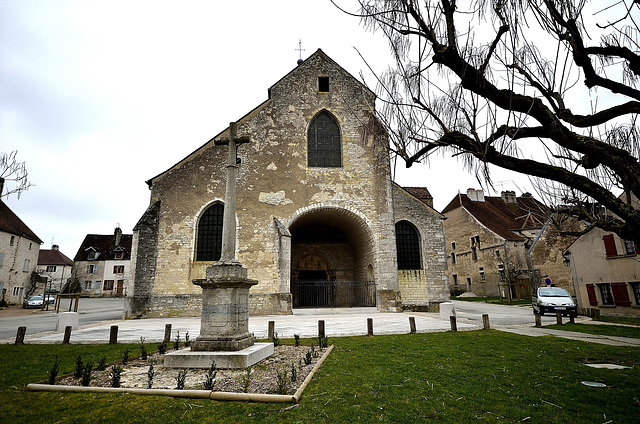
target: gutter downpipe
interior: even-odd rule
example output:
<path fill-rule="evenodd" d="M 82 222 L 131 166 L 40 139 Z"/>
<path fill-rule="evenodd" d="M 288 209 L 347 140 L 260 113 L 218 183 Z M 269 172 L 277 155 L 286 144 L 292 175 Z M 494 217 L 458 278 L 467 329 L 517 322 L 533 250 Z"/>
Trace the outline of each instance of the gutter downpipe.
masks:
<path fill-rule="evenodd" d="M 533 260 L 531 256 L 531 253 L 534 248 L 548 225 L 555 214 L 555 212 L 553 212 L 546 221 L 542 228 L 540 232 L 536 237 L 534 241 L 526 253 L 527 263 L 529 267 L 529 271 L 531 275 L 532 289 L 533 290 L 537 289 L 537 283 L 535 280 L 535 270 L 533 264 Z"/>

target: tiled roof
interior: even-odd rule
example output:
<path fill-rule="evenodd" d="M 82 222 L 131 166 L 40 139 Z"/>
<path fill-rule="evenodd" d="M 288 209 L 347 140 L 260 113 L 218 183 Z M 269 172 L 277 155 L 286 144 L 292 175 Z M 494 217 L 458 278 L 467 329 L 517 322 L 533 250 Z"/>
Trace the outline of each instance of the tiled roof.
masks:
<path fill-rule="evenodd" d="M 4 202 L 0 200 L 0 231 L 2 231 L 30 239 L 38 243 L 42 243 L 42 240 L 8 207 Z"/>
<path fill-rule="evenodd" d="M 432 196 L 426 187 L 403 187 L 403 189 L 424 203 L 433 208 L 433 198 Z"/>
<path fill-rule="evenodd" d="M 542 227 L 550 211 L 546 206 L 531 197 L 517 197 L 516 203 L 507 203 L 500 197 L 485 196 L 483 201 L 473 201 L 463 193 L 458 193 L 442 212 L 443 216 L 460 207 L 464 207 L 470 214 L 486 227 L 504 239 L 520 239 L 525 238 L 515 231 Z"/>
<path fill-rule="evenodd" d="M 114 260 L 116 251 L 115 236 L 113 235 L 106 235 L 88 234 L 85 238 L 74 258 L 74 261 L 87 261 L 89 253 L 92 248 L 98 255 L 95 260 L 101 261 L 106 260 Z M 131 256 L 132 235 L 122 234 L 119 246 L 124 251 L 123 260 L 128 260 Z"/>
<path fill-rule="evenodd" d="M 63 265 L 71 266 L 73 265 L 73 261 L 57 249 L 45 250 L 41 249 L 39 252 L 38 265 L 56 265 L 65 266 Z"/>

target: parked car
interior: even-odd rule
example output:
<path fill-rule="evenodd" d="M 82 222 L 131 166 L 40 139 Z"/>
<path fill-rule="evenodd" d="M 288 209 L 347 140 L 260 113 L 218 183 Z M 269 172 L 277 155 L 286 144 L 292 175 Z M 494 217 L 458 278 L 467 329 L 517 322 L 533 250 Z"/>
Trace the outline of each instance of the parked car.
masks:
<path fill-rule="evenodd" d="M 23 302 L 23 308 L 41 308 L 43 304 L 43 297 L 40 295 L 33 295 L 26 298 Z"/>
<path fill-rule="evenodd" d="M 546 312 L 555 313 L 559 312 L 566 316 L 570 314 L 574 316 L 577 315 L 577 306 L 571 295 L 564 289 L 557 287 L 539 287 L 532 297 L 532 304 L 534 313 L 544 315 Z"/>

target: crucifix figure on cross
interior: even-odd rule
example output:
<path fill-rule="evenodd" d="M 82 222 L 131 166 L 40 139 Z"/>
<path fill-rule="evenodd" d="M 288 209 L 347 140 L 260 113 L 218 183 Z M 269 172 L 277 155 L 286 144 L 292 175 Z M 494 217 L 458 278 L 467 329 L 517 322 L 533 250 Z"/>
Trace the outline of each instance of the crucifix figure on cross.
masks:
<path fill-rule="evenodd" d="M 228 145 L 227 162 L 227 175 L 223 221 L 222 246 L 221 257 L 219 262 L 224 263 L 237 263 L 236 250 L 236 200 L 237 168 L 238 164 L 237 155 L 237 145 L 250 142 L 250 137 L 237 137 L 237 126 L 236 122 L 231 122 L 229 126 L 229 137 L 224 137 L 214 140 L 215 145 Z"/>

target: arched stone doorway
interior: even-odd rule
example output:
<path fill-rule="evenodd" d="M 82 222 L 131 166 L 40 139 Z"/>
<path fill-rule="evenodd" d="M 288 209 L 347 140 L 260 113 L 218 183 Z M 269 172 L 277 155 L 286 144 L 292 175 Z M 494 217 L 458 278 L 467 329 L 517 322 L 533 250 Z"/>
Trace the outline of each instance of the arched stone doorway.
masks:
<path fill-rule="evenodd" d="M 376 306 L 374 271 L 373 265 L 375 244 L 372 231 L 364 220 L 353 211 L 336 207 L 318 207 L 308 209 L 294 217 L 289 227 L 291 235 L 291 275 L 290 288 L 293 299 L 293 307 L 331 307 Z"/>

